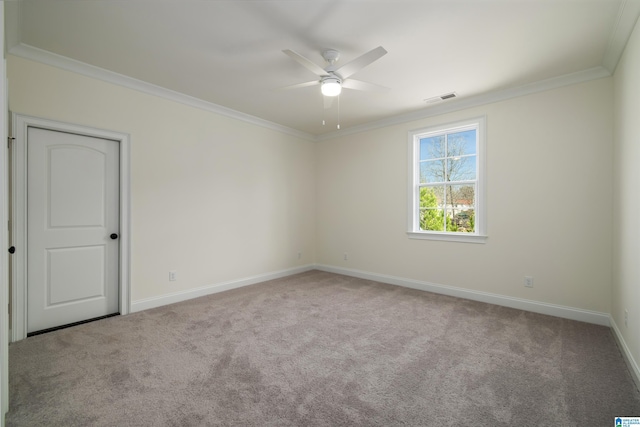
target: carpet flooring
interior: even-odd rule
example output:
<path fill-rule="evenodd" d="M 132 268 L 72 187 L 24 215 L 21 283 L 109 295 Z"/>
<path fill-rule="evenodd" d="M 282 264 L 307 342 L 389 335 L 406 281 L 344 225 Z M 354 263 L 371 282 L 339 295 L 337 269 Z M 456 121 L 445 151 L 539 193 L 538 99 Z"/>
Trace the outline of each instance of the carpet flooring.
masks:
<path fill-rule="evenodd" d="M 33 337 L 10 345 L 10 409 L 6 419 L 7 426 L 529 426 L 613 426 L 615 416 L 640 416 L 640 396 L 609 328 L 319 271 L 305 273 L 124 316 L 118 316 Z"/>

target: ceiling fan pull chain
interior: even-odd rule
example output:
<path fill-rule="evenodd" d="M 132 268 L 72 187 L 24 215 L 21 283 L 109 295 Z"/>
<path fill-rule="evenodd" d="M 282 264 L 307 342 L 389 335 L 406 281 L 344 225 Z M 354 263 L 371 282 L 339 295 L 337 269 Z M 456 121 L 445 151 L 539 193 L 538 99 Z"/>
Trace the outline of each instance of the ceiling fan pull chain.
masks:
<path fill-rule="evenodd" d="M 340 95 L 337 96 L 338 112 L 337 129 L 338 130 L 340 130 Z"/>
<path fill-rule="evenodd" d="M 325 104 L 322 109 L 322 126 L 325 126 L 326 124 L 326 104 Z M 321 98 L 324 104 L 324 102 L 324 96 L 321 96 Z"/>

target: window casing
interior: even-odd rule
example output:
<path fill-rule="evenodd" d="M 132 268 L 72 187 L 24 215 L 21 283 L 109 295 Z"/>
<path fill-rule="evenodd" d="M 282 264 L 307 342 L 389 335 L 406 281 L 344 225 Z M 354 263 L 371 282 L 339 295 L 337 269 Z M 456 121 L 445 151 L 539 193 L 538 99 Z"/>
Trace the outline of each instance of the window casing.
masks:
<path fill-rule="evenodd" d="M 485 176 L 485 118 L 477 118 L 471 120 L 440 126 L 418 129 L 409 133 L 409 220 L 408 235 L 412 238 L 482 243 L 486 240 L 485 190 L 484 186 Z"/>

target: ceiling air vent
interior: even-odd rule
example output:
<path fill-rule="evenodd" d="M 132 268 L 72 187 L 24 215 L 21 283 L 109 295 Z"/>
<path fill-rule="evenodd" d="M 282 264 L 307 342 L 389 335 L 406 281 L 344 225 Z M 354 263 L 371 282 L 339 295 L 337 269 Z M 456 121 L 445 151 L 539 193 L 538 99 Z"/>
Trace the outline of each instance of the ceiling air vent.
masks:
<path fill-rule="evenodd" d="M 453 92 L 445 94 L 426 99 L 424 101 L 429 104 L 443 101 L 449 99 L 457 97 L 457 94 Z"/>

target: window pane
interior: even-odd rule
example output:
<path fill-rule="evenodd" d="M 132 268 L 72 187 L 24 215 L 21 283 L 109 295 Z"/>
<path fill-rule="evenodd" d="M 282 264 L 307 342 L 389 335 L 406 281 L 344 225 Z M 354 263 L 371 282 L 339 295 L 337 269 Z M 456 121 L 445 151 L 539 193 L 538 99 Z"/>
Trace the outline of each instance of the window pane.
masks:
<path fill-rule="evenodd" d="M 447 231 L 456 232 L 475 232 L 475 185 L 451 185 L 447 187 L 447 202 L 446 207 L 447 219 L 446 223 Z"/>
<path fill-rule="evenodd" d="M 476 154 L 476 129 L 449 134 L 447 142 L 447 157 L 454 157 L 473 154 Z"/>
<path fill-rule="evenodd" d="M 461 157 L 454 157 L 447 159 L 448 173 L 448 181 L 475 180 L 476 178 L 476 155 L 471 156 Z"/>
<path fill-rule="evenodd" d="M 435 160 L 425 161 L 420 162 L 420 184 L 428 183 L 445 182 L 445 167 L 446 161 L 443 159 L 439 160 Z"/>
<path fill-rule="evenodd" d="M 425 231 L 444 231 L 444 211 L 441 209 L 420 209 L 420 230 Z"/>
<path fill-rule="evenodd" d="M 427 160 L 432 159 L 441 158 L 445 157 L 445 139 L 444 135 L 432 136 L 434 137 L 422 138 L 420 140 L 420 160 Z"/>
<path fill-rule="evenodd" d="M 420 230 L 443 231 L 444 229 L 444 186 L 420 187 Z"/>
<path fill-rule="evenodd" d="M 443 209 L 445 197 L 444 196 L 444 186 L 426 186 L 420 188 L 420 208 L 438 208 Z"/>

